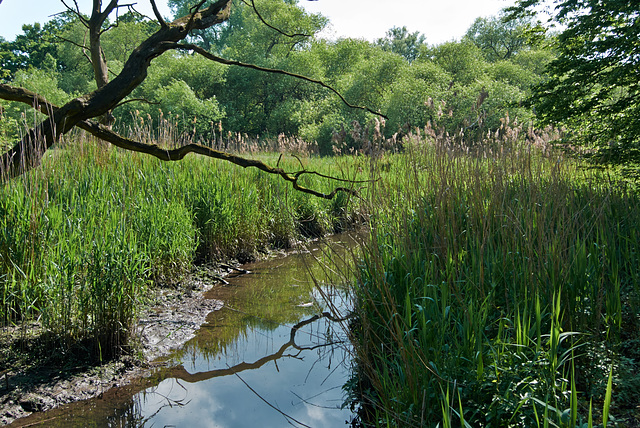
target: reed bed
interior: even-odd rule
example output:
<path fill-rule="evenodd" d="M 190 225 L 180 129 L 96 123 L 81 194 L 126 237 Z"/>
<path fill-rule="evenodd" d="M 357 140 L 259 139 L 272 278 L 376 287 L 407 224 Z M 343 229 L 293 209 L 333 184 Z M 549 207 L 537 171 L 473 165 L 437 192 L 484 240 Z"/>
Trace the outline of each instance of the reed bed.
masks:
<path fill-rule="evenodd" d="M 179 162 L 165 163 L 150 157 L 113 148 L 80 134 L 46 155 L 42 166 L 17 179 L 7 182 L 0 190 L 0 325 L 4 328 L 22 327 L 26 337 L 31 326 L 44 329 L 52 344 L 63 350 L 81 344 L 104 359 L 131 349 L 133 329 L 138 312 L 158 285 L 176 285 L 185 279 L 195 264 L 231 260 L 247 261 L 270 249 L 290 247 L 301 239 L 320 236 L 347 226 L 357 218 L 358 201 L 342 196 L 329 202 L 299 193 L 278 177 L 197 156 L 190 156 Z M 283 156 L 279 163 L 283 168 L 294 171 L 304 167 L 328 175 L 349 178 L 358 172 L 348 166 L 352 161 Z M 328 193 L 336 182 L 309 174 L 303 184 Z M 276 165 L 278 154 L 260 154 L 262 160 Z"/>
<path fill-rule="evenodd" d="M 354 374 L 346 388 L 351 405 L 358 410 L 363 426 L 420 426 L 561 427 L 613 425 L 612 395 L 618 411 L 638 406 L 640 354 L 636 345 L 640 337 L 640 276 L 637 268 L 640 255 L 640 197 L 634 187 L 558 154 L 547 144 L 545 135 L 504 122 L 502 129 L 471 148 L 429 128 L 405 140 L 406 155 L 385 156 L 378 164 L 385 167 L 370 198 L 376 209 L 371 218 L 371 244 L 366 248 L 357 284 L 356 321 L 351 325 L 357 354 Z"/>
<path fill-rule="evenodd" d="M 138 111 L 134 111 L 132 118 L 132 124 L 121 132 L 130 134 L 136 141 L 163 145 L 170 148 L 178 147 L 188 143 L 196 143 L 222 151 L 245 154 L 282 153 L 306 156 L 319 154 L 319 148 L 317 142 L 308 142 L 296 136 L 287 135 L 282 133 L 274 137 L 251 136 L 245 133 L 224 131 L 221 122 L 211 124 L 211 129 L 207 134 L 207 138 L 202 139 L 198 134 L 195 119 L 192 129 L 185 132 L 179 124 L 182 118 L 178 116 L 170 114 L 166 116 L 160 111 L 159 117 L 155 122 L 150 115 L 144 116 Z"/>

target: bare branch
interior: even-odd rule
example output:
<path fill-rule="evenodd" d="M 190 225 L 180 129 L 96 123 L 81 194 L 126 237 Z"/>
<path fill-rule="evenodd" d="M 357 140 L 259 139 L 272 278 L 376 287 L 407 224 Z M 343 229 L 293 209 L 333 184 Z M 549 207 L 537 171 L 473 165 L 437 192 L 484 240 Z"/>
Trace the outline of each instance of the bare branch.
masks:
<path fill-rule="evenodd" d="M 123 105 L 133 102 L 142 102 L 146 104 L 153 105 L 158 105 L 162 104 L 159 102 L 155 102 L 148 100 L 144 98 L 132 98 L 123 101 L 118 104 L 113 108 L 115 109 Z"/>
<path fill-rule="evenodd" d="M 245 0 L 241 0 L 246 4 L 251 7 L 256 14 L 260 21 L 269 28 L 283 35 L 291 38 L 300 37 L 308 37 L 306 38 L 312 37 L 312 35 L 303 33 L 294 33 L 290 34 L 276 27 L 269 24 L 263 17 L 258 10 L 255 4 L 255 0 L 250 0 L 250 4 Z"/>
<path fill-rule="evenodd" d="M 333 199 L 338 192 L 344 192 L 358 197 L 358 192 L 350 188 L 338 187 L 331 192 L 326 194 L 303 186 L 298 183 L 303 174 L 317 174 L 310 171 L 299 171 L 294 174 L 288 173 L 280 168 L 274 168 L 258 160 L 251 159 L 221 151 L 216 150 L 197 144 L 189 144 L 173 149 L 167 149 L 154 144 L 146 144 L 120 136 L 101 124 L 89 120 L 80 122 L 76 125 L 93 135 L 118 147 L 131 151 L 146 153 L 164 161 L 179 161 L 190 153 L 199 154 L 211 158 L 223 160 L 245 168 L 253 167 L 270 174 L 278 175 L 285 180 L 291 182 L 295 190 L 325 199 Z"/>
<path fill-rule="evenodd" d="M 118 22 L 117 20 L 113 23 L 109 24 L 106 28 L 102 29 L 99 33 L 101 35 L 105 33 L 114 28 L 117 28 L 118 26 Z"/>
<path fill-rule="evenodd" d="M 136 3 L 128 3 L 130 4 L 125 4 L 121 5 L 117 4 L 114 9 L 115 11 L 116 9 L 116 18 L 114 22 L 110 24 L 105 28 L 100 31 L 100 35 L 104 34 L 110 30 L 119 26 L 119 12 L 120 8 L 127 8 L 131 11 L 132 10 L 137 13 L 133 7 Z"/>
<path fill-rule="evenodd" d="M 65 42 L 80 48 L 84 50 L 88 49 L 88 48 L 85 44 L 81 44 L 69 39 L 59 36 L 55 36 L 55 38 L 61 40 L 59 41 Z"/>
<path fill-rule="evenodd" d="M 297 176 L 301 176 L 305 174 L 315 175 L 328 180 L 337 181 L 353 184 L 361 184 L 372 183 L 378 180 L 362 180 L 344 179 L 336 177 L 330 176 L 314 171 L 303 170 L 291 174 Z"/>
<path fill-rule="evenodd" d="M 244 63 L 239 61 L 226 59 L 219 57 L 196 45 L 192 44 L 175 43 L 172 47 L 174 49 L 181 49 L 195 52 L 210 60 L 227 65 L 233 65 L 253 69 L 259 71 L 289 76 L 319 85 L 331 91 L 339 97 L 343 103 L 350 108 L 362 110 L 384 118 L 388 120 L 387 116 L 379 112 L 377 112 L 367 107 L 354 105 L 350 103 L 335 89 L 322 81 L 298 74 L 279 69 L 273 69 L 259 66 L 254 64 Z"/>
<path fill-rule="evenodd" d="M 158 21 L 162 27 L 167 27 L 167 25 L 159 11 L 156 4 L 155 0 L 150 0 L 152 7 L 154 13 Z"/>
<path fill-rule="evenodd" d="M 67 9 L 69 11 L 76 15 L 83 25 L 88 28 L 88 20 L 84 17 L 80 11 L 79 6 L 76 0 L 73 0 L 75 7 L 75 9 L 71 7 L 67 4 L 65 0 L 60 0 Z"/>
<path fill-rule="evenodd" d="M 102 19 L 103 23 L 111 13 L 112 11 L 118 7 L 118 0 L 111 0 L 111 1 L 104 10 L 101 15 Z M 99 5 L 100 3 L 101 5 L 101 0 L 94 0 L 97 1 Z"/>
<path fill-rule="evenodd" d="M 167 149 L 154 144 L 143 143 L 121 136 L 105 126 L 90 120 L 81 120 L 75 125 L 101 139 L 126 150 L 148 154 L 164 161 L 179 161 L 189 154 L 193 153 L 216 159 L 224 160 L 244 168 L 253 167 L 270 174 L 278 175 L 285 180 L 291 182 L 294 189 L 324 199 L 333 199 L 338 192 L 344 192 L 358 197 L 358 192 L 350 188 L 338 187 L 327 194 L 302 186 L 297 182 L 305 174 L 311 174 L 332 180 L 354 183 L 356 182 L 332 177 L 312 171 L 303 170 L 293 173 L 289 173 L 278 167 L 274 168 L 260 161 L 216 150 L 197 144 L 189 144 L 173 149 Z M 4 84 L 0 84 L 0 98 L 12 101 L 18 101 L 31 105 L 40 112 L 50 115 L 60 112 L 61 109 L 34 92 Z"/>

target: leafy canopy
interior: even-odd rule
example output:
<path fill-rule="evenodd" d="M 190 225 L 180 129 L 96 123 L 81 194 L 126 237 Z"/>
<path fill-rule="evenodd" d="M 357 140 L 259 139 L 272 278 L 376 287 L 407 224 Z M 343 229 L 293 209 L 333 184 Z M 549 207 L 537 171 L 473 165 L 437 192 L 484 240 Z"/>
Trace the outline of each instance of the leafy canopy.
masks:
<path fill-rule="evenodd" d="M 491 62 L 510 59 L 518 53 L 534 47 L 541 39 L 541 27 L 533 25 L 532 20 L 528 18 L 513 19 L 505 21 L 502 17 L 496 16 L 491 17 L 480 17 L 476 19 L 465 35 L 465 39 L 472 42 L 481 49 L 486 60 Z"/>
<path fill-rule="evenodd" d="M 597 148 L 598 160 L 612 162 L 640 161 L 640 57 L 640 4 L 635 0 L 564 0 L 556 2 L 554 20 L 564 28 L 557 36 L 555 46 L 558 56 L 549 65 L 551 78 L 537 86 L 530 100 L 542 121 L 549 123 L 562 123 L 570 127 L 572 141 Z M 512 17 L 529 13 L 540 4 L 541 0 L 521 0 L 516 7 L 510 10 Z"/>
<path fill-rule="evenodd" d="M 380 46 L 384 50 L 396 53 L 402 56 L 410 63 L 414 61 L 418 57 L 421 47 L 425 46 L 426 37 L 418 32 L 410 33 L 406 27 L 394 27 L 387 31 L 385 38 L 381 38 L 376 41 L 376 45 Z"/>

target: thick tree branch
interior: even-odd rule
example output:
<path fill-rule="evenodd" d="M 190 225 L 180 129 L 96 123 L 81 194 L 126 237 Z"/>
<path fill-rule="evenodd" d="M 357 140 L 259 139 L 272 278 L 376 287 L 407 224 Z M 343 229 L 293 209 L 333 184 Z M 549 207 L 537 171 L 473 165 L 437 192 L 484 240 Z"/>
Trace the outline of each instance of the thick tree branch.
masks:
<path fill-rule="evenodd" d="M 102 0 L 93 0 L 93 7 L 91 16 L 88 22 L 91 61 L 93 65 L 94 74 L 94 78 L 98 89 L 104 86 L 108 83 L 108 71 L 105 56 L 101 44 L 100 37 L 102 33 L 102 26 L 109 15 L 117 6 L 119 0 L 111 0 L 103 12 L 101 9 L 102 5 Z"/>
<path fill-rule="evenodd" d="M 167 25 L 159 11 L 159 10 L 156 4 L 155 0 L 150 0 L 153 11 L 161 27 L 166 27 Z"/>
<path fill-rule="evenodd" d="M 171 48 L 193 51 L 210 60 L 227 65 L 231 65 L 253 69 L 259 71 L 289 76 L 316 84 L 325 88 L 331 91 L 338 96 L 343 103 L 350 108 L 362 110 L 384 118 L 388 120 L 387 116 L 379 112 L 377 112 L 367 107 L 354 105 L 350 103 L 335 89 L 322 81 L 298 74 L 279 69 L 275 69 L 263 67 L 254 64 L 244 63 L 239 61 L 222 58 L 217 56 L 198 46 L 193 44 L 175 43 Z"/>
<path fill-rule="evenodd" d="M 15 101 L 31 105 L 33 107 L 37 110 L 45 114 L 51 111 L 58 110 L 59 108 L 52 104 L 46 101 L 47 100 L 35 93 L 26 89 L 19 87 L 14 87 L 10 85 L 0 83 L 0 98 L 9 101 Z"/>
<path fill-rule="evenodd" d="M 232 0 L 219 0 L 209 6 L 190 15 L 179 19 L 160 29 L 139 45 L 132 53 L 118 76 L 95 91 L 70 101 L 33 129 L 20 141 L 0 157 L 0 168 L 2 172 L 2 179 L 8 179 L 19 175 L 38 165 L 43 153 L 55 143 L 60 136 L 68 132 L 81 121 L 103 115 L 111 110 L 135 89 L 146 77 L 151 61 L 174 46 L 176 42 L 184 39 L 192 29 L 204 29 L 228 19 Z"/>
<path fill-rule="evenodd" d="M 197 144 L 190 144 L 174 149 L 166 149 L 154 144 L 142 143 L 119 135 L 107 127 L 94 121 L 88 120 L 81 120 L 75 125 L 87 132 L 118 147 L 131 151 L 139 152 L 151 155 L 163 161 L 179 161 L 189 154 L 193 153 L 216 159 L 224 160 L 244 168 L 253 167 L 270 174 L 278 175 L 293 185 L 294 189 L 320 198 L 331 199 L 339 192 L 345 192 L 357 197 L 357 191 L 344 187 L 335 188 L 331 193 L 324 193 L 302 186 L 298 182 L 301 177 L 306 174 L 316 175 L 327 179 L 355 183 L 355 182 L 332 177 L 313 171 L 303 170 L 292 172 L 288 172 L 278 167 L 272 167 L 260 161 L 216 150 Z M 4 84 L 0 84 L 0 98 L 11 101 L 16 101 L 31 105 L 40 112 L 48 115 L 57 114 L 61 109 L 37 94 L 23 88 L 18 88 Z"/>

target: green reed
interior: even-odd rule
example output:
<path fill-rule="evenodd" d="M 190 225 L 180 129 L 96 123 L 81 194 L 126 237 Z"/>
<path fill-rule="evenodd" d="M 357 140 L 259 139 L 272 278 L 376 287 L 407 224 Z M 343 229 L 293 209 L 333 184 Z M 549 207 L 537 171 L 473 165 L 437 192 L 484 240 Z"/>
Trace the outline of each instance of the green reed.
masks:
<path fill-rule="evenodd" d="M 365 254 L 358 283 L 357 320 L 353 325 L 357 366 L 347 389 L 352 405 L 359 407 L 363 423 L 374 426 L 512 426 L 575 426 L 578 420 L 586 419 L 589 398 L 602 401 L 609 365 L 634 367 L 619 352 L 625 336 L 638 340 L 639 286 L 637 267 L 639 259 L 640 198 L 633 188 L 582 168 L 580 164 L 519 140 L 501 146 L 498 141 L 471 149 L 454 143 L 443 136 L 413 137 L 405 155 L 388 157 L 391 173 L 383 173 L 370 199 L 377 210 L 371 219 L 372 242 Z"/>
<path fill-rule="evenodd" d="M 255 258 L 262 251 L 290 246 L 307 236 L 318 236 L 333 232 L 335 226 L 348 220 L 358 208 L 353 200 L 326 201 L 301 194 L 281 179 L 250 169 L 243 169 L 224 162 L 192 156 L 180 162 L 166 163 L 147 156 L 115 149 L 80 136 L 47 154 L 42 166 L 19 178 L 8 182 L 0 190 L 0 325 L 7 326 L 39 320 L 54 342 L 67 346 L 88 340 L 103 358 L 129 349 L 136 317 L 147 298 L 151 286 L 160 284 L 177 285 L 186 278 L 195 263 L 237 259 L 243 261 Z M 304 166 L 327 175 L 340 176 L 345 174 L 335 162 L 311 158 L 289 159 L 285 155 L 280 165 L 290 171 Z M 304 178 L 306 185 L 328 193 L 337 183 L 312 175 Z M 259 155 L 274 166 L 278 161 L 278 155 Z"/>

